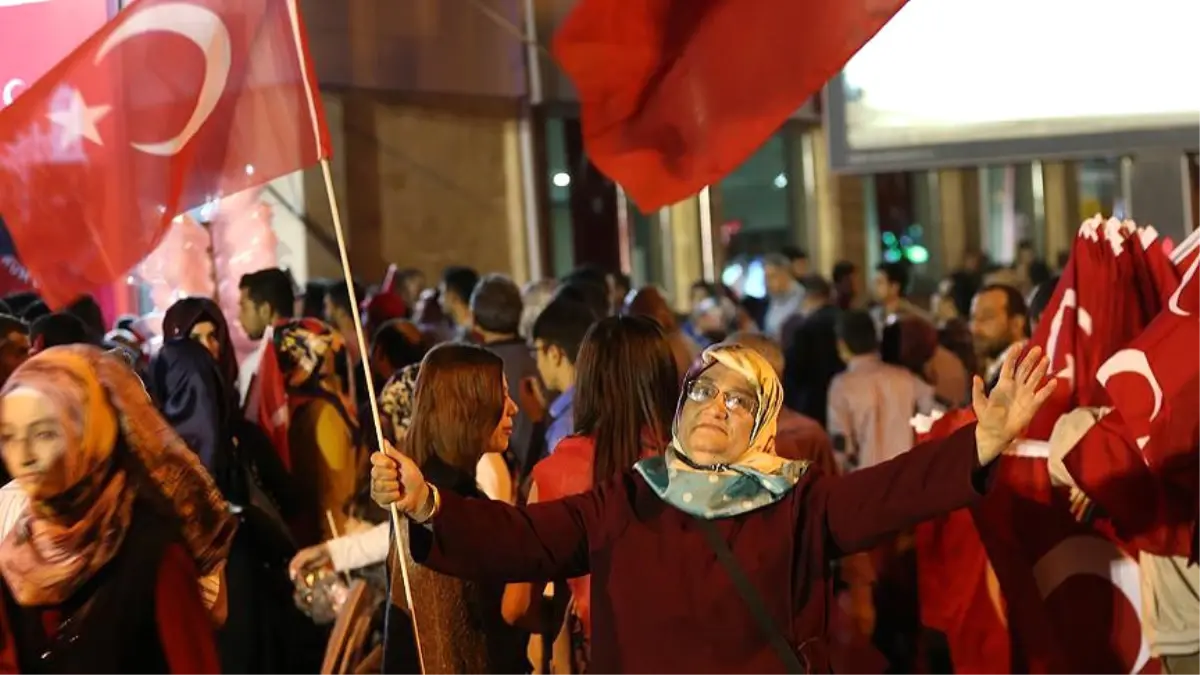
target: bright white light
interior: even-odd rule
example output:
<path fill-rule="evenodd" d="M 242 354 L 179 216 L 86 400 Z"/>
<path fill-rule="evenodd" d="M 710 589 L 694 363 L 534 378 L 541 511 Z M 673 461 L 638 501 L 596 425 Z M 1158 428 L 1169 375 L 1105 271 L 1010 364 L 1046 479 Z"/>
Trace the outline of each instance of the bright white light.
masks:
<path fill-rule="evenodd" d="M 788 179 L 786 175 L 781 173 L 777 175 L 774 179 L 773 183 L 776 188 L 781 189 L 786 188 L 788 184 Z"/>
<path fill-rule="evenodd" d="M 558 172 L 553 175 L 552 180 L 553 184 L 558 187 L 566 187 L 570 185 L 571 179 L 570 174 L 563 172 Z"/>
<path fill-rule="evenodd" d="M 248 176 L 253 176 L 255 173 L 255 167 L 249 164 L 245 166 L 245 174 Z"/>

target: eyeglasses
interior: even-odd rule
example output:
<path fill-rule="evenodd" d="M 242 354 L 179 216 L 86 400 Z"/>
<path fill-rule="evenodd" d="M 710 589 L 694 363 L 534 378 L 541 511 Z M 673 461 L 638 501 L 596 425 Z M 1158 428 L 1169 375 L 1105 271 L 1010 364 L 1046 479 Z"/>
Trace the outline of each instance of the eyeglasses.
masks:
<path fill-rule="evenodd" d="M 735 391 L 725 392 L 720 391 L 713 382 L 701 379 L 693 382 L 689 385 L 687 392 L 688 399 L 699 404 L 707 404 L 720 396 L 727 411 L 737 414 L 745 414 L 751 417 L 756 417 L 757 402 L 756 398 L 747 393 Z"/>

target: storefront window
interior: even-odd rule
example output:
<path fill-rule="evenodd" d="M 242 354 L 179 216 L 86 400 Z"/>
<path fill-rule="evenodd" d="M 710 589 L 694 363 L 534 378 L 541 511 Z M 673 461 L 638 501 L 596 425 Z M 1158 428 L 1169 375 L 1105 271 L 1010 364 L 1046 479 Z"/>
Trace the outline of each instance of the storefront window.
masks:
<path fill-rule="evenodd" d="M 765 253 L 778 251 L 785 246 L 798 244 L 793 214 L 797 211 L 792 202 L 796 191 L 792 181 L 803 181 L 801 172 L 791 172 L 787 129 L 771 137 L 759 150 L 721 182 L 715 192 L 714 242 L 717 264 L 725 268 L 746 269 L 749 264 Z M 762 293 L 755 282 L 744 288 L 750 294 Z"/>
<path fill-rule="evenodd" d="M 1121 158 L 1104 158 L 1081 161 L 1076 164 L 1079 199 L 1079 217 L 1081 221 L 1098 214 L 1106 218 L 1111 216 L 1121 218 L 1125 216 L 1126 206 L 1122 188 Z"/>

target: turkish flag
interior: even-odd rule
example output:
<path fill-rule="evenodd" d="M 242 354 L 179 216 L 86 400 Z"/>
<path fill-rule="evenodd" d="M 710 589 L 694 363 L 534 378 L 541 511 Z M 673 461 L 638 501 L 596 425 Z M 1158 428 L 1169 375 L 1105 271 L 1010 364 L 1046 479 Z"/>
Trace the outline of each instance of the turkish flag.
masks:
<path fill-rule="evenodd" d="M 1004 599 L 969 508 L 959 510 L 917 525 L 914 536 L 918 567 L 918 586 L 921 624 L 942 633 L 946 639 L 955 673 L 996 673 L 1011 672 L 1011 644 L 1006 624 Z M 976 419 L 969 408 L 950 412 L 931 423 L 927 418 L 913 420 L 918 443 L 945 437 Z"/>
<path fill-rule="evenodd" d="M 619 183 L 644 213 L 692 196 L 736 168 L 834 75 L 906 2 L 899 0 L 581 0 L 558 30 L 553 46 L 556 59 L 574 82 L 579 95 L 583 136 L 589 159 L 609 177 Z"/>
<path fill-rule="evenodd" d="M 1064 459 L 1064 464 L 1075 483 L 1110 518 L 1118 536 L 1128 545 L 1154 555 L 1186 557 L 1195 561 L 1197 555 L 1196 528 L 1198 505 L 1197 475 L 1200 469 L 1200 456 L 1196 450 L 1200 435 L 1194 413 L 1200 401 L 1193 391 L 1185 412 L 1170 414 L 1156 424 L 1150 435 L 1148 448 L 1157 445 L 1186 449 L 1172 454 L 1170 463 L 1162 470 L 1153 470 L 1126 428 L 1120 410 L 1109 413 L 1090 429 Z"/>
<path fill-rule="evenodd" d="M 1149 647 L 1141 628 L 1143 607 L 1138 562 L 1118 544 L 1103 523 L 1096 525 L 1078 522 L 1071 513 L 1067 491 L 1051 488 L 1045 446 L 1025 442 L 1005 452 L 992 467 L 994 487 L 972 514 L 1007 603 L 1008 624 L 1018 651 L 1012 672 L 1049 673 L 1078 672 L 1140 672 L 1150 664 Z"/>
<path fill-rule="evenodd" d="M 176 215 L 207 202 L 264 183 L 314 164 L 331 152 L 296 0 L 137 0 L 109 22 L 0 113 L 0 209 L 20 259 L 51 306 L 58 307 L 119 278 L 154 249 Z"/>

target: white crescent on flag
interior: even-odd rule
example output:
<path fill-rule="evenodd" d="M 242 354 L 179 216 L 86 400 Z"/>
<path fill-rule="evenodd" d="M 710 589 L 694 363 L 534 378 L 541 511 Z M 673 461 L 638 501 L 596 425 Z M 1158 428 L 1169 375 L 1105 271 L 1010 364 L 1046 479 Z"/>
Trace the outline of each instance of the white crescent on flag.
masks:
<path fill-rule="evenodd" d="M 1140 350 L 1127 348 L 1118 351 L 1102 364 L 1096 375 L 1097 380 L 1102 386 L 1106 386 L 1109 379 L 1114 376 L 1121 373 L 1131 373 L 1142 377 L 1151 388 L 1154 398 L 1154 405 L 1148 420 L 1153 421 L 1161 410 L 1164 400 L 1164 394 L 1161 385 L 1151 367 L 1146 354 Z M 1144 448 L 1149 441 L 1149 436 L 1144 436 L 1137 439 L 1138 448 Z"/>
<path fill-rule="evenodd" d="M 1064 539 L 1044 554 L 1033 567 L 1033 576 L 1043 598 L 1047 598 L 1063 583 L 1072 577 L 1083 575 L 1098 577 L 1109 581 L 1117 592 L 1124 595 L 1134 610 L 1140 623 L 1144 613 L 1138 562 L 1127 555 L 1109 540 L 1095 535 L 1076 535 Z M 1149 646 L 1143 631 L 1138 651 L 1129 673 L 1139 673 L 1150 660 Z"/>
<path fill-rule="evenodd" d="M 174 138 L 155 143 L 131 143 L 132 147 L 146 154 L 171 157 L 183 149 L 200 130 L 214 110 L 225 90 L 232 64 L 232 47 L 228 29 L 217 14 L 206 8 L 186 2 L 176 2 L 152 6 L 140 11 L 135 8 L 132 16 L 122 22 L 108 37 L 98 50 L 94 62 L 98 64 L 114 49 L 129 40 L 151 32 L 166 32 L 178 35 L 191 41 L 205 54 L 206 62 L 204 78 L 196 107 L 182 131 Z"/>

